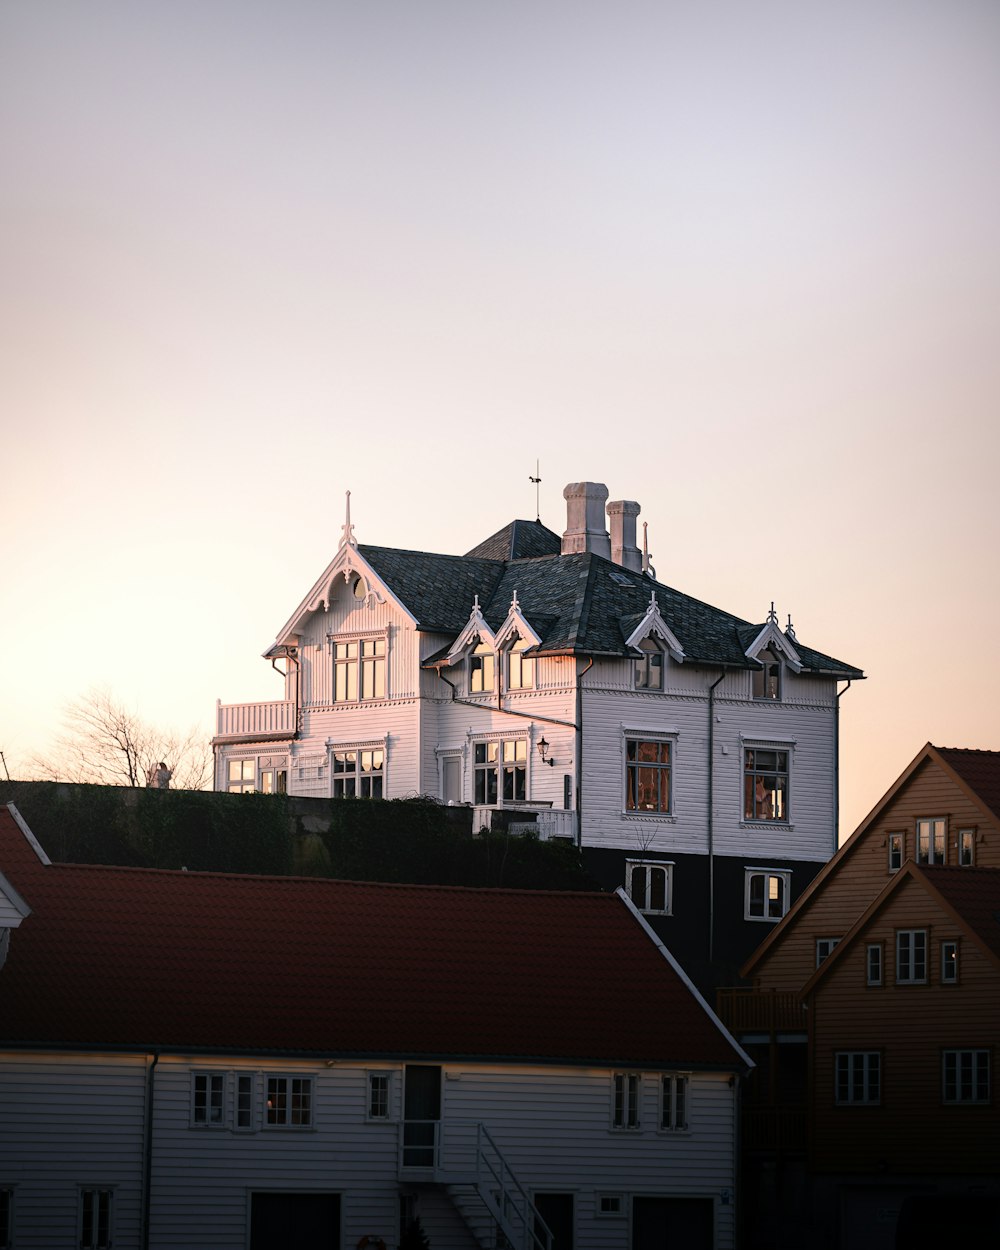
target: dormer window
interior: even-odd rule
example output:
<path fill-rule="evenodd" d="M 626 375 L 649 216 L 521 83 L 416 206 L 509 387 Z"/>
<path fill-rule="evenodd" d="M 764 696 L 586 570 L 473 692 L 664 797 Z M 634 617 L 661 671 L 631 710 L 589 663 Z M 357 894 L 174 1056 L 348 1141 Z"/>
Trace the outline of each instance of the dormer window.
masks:
<path fill-rule="evenodd" d="M 635 688 L 659 691 L 663 689 L 663 679 L 664 655 L 662 649 L 654 638 L 646 637 L 638 642 L 638 648 L 643 653 L 641 658 L 635 660 Z"/>
<path fill-rule="evenodd" d="M 753 685 L 753 699 L 781 700 L 781 662 L 779 658 L 769 647 L 760 652 L 756 658 L 762 666 L 760 670 L 755 670 L 752 675 Z"/>
<path fill-rule="evenodd" d="M 470 655 L 469 660 L 469 693 L 481 693 L 493 691 L 495 684 L 495 654 L 491 645 L 480 639 Z"/>
<path fill-rule="evenodd" d="M 534 688 L 534 658 L 524 656 L 525 650 L 531 645 L 529 641 L 520 637 L 516 637 L 506 656 L 507 666 L 507 686 L 509 690 L 530 689 Z"/>

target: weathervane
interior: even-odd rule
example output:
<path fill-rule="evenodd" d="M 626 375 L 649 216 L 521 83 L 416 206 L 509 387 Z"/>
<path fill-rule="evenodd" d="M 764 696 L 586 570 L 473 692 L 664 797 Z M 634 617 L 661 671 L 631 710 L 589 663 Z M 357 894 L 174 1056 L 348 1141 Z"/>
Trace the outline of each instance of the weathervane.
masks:
<path fill-rule="evenodd" d="M 529 480 L 536 485 L 536 521 L 540 522 L 540 481 L 541 483 L 539 463 L 536 458 L 536 476 L 529 475 Z"/>

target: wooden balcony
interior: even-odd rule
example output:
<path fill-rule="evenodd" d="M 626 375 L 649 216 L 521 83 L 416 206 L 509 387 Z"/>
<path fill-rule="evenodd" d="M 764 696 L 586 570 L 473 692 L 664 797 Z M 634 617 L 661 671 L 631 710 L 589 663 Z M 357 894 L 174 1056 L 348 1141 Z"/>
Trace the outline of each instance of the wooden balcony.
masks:
<path fill-rule="evenodd" d="M 514 835 L 536 835 L 542 840 L 562 837 L 576 842 L 577 813 L 572 810 L 556 809 L 546 806 L 537 806 L 528 803 L 501 807 L 474 806 L 472 825 L 474 833 L 484 829 L 496 832 L 506 831 Z"/>
<path fill-rule="evenodd" d="M 789 991 L 761 990 L 733 987 L 719 987 L 716 992 L 716 1010 L 726 1027 L 737 1035 L 748 1032 L 773 1034 L 778 1031 L 800 1032 L 806 1029 L 806 1019 L 797 994 Z"/>
<path fill-rule="evenodd" d="M 224 705 L 217 702 L 217 716 L 216 741 L 249 741 L 288 738 L 294 734 L 296 727 L 295 703 L 291 700 Z"/>

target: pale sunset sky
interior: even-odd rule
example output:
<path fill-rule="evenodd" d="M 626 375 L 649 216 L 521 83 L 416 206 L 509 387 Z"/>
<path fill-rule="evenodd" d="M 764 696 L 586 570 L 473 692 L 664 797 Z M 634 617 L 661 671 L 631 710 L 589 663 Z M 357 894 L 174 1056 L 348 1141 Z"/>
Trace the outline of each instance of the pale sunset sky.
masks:
<path fill-rule="evenodd" d="M 1 0 L 0 5 L 0 372 L 2 563 L 0 746 L 13 777 L 49 745 L 66 701 L 104 685 L 154 723 L 211 732 L 215 703 L 281 697 L 263 650 L 335 552 L 349 489 L 358 541 L 460 554 L 514 517 L 535 517 L 535 459 L 541 463 L 541 520 L 562 533 L 565 483 L 591 478 L 640 503 L 659 580 L 753 621 L 791 615 L 800 641 L 866 670 L 842 701 L 842 835 L 847 835 L 924 743 L 1000 749 L 998 422 L 1000 372 L 1000 7 L 995 0 L 484 2 L 477 0 Z"/>

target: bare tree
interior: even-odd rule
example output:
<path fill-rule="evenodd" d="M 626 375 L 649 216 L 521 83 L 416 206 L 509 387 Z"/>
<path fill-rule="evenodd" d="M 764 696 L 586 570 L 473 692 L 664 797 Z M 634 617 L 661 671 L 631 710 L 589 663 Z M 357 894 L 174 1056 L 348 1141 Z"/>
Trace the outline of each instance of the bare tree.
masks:
<path fill-rule="evenodd" d="M 31 757 L 30 768 L 35 777 L 95 784 L 141 787 L 152 783 L 158 768 L 165 766 L 176 789 L 206 789 L 212 780 L 211 751 L 203 736 L 195 728 L 183 734 L 153 726 L 115 697 L 108 688 L 98 688 L 69 703 L 63 715 L 63 731 L 56 740 L 52 755 Z"/>

